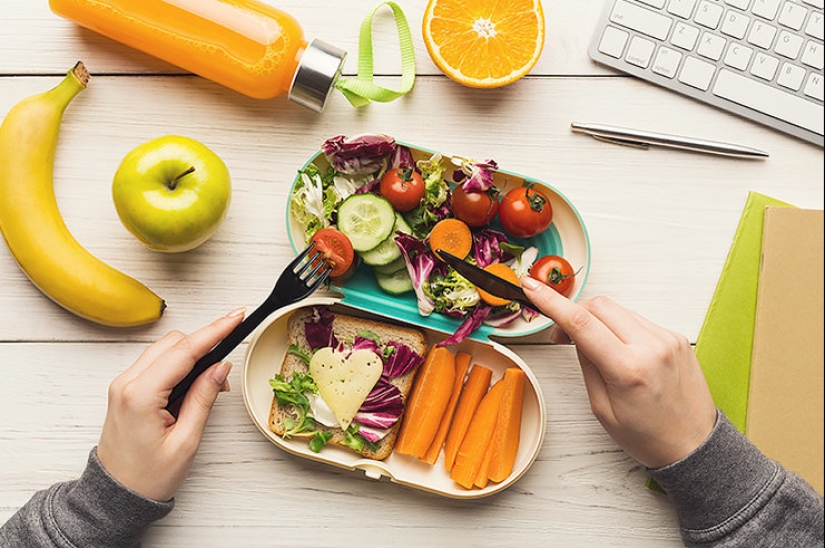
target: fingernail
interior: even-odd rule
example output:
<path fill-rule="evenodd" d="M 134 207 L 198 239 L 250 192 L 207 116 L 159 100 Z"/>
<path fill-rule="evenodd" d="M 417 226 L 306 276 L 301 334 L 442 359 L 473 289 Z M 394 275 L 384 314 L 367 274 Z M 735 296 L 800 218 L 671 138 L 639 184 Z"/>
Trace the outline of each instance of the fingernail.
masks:
<path fill-rule="evenodd" d="M 226 381 L 232 367 L 231 363 L 227 361 L 222 361 L 224 362 L 219 363 L 213 372 L 212 378 L 215 383 L 219 385 L 223 385 Z"/>
<path fill-rule="evenodd" d="M 233 310 L 226 315 L 227 318 L 233 318 L 237 317 L 242 316 L 244 315 L 246 311 L 246 307 L 240 307 Z"/>
<path fill-rule="evenodd" d="M 541 288 L 542 284 L 537 280 L 529 276 L 523 276 L 520 281 L 523 288 L 531 290 L 537 290 Z"/>

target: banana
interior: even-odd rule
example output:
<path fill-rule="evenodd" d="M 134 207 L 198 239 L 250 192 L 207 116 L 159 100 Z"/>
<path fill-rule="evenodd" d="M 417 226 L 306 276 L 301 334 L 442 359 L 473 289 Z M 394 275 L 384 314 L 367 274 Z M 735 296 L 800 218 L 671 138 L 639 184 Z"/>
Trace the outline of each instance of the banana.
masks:
<path fill-rule="evenodd" d="M 99 324 L 121 327 L 141 325 L 159 320 L 165 308 L 165 302 L 143 284 L 99 260 L 77 242 L 66 226 L 59 212 L 53 186 L 53 165 L 63 113 L 70 102 L 88 84 L 89 74 L 82 63 L 78 62 L 61 83 L 47 92 L 26 98 L 11 109 L 0 126 L 0 230 L 14 259 L 36 287 L 58 304 L 77 315 Z"/>

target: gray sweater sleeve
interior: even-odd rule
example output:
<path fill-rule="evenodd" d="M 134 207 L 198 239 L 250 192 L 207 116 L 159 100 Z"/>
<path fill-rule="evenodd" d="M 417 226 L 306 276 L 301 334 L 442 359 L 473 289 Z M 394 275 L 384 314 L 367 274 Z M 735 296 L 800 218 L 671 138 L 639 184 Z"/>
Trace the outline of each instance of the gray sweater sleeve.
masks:
<path fill-rule="evenodd" d="M 99 462 L 95 448 L 91 451 L 86 468 L 78 480 L 55 484 L 48 489 L 38 492 L 0 528 L 0 547 L 92 548 L 140 546 L 140 538 L 151 523 L 167 515 L 174 507 L 174 499 L 167 502 L 158 502 L 144 497 L 122 485 L 109 475 Z"/>
<path fill-rule="evenodd" d="M 823 547 L 824 521 L 823 499 L 808 483 L 765 456 L 742 435 L 720 410 L 717 423 L 709 438 L 692 453 L 680 461 L 666 467 L 650 471 L 652 476 L 668 494 L 676 510 L 685 546 L 722 547 Z"/>

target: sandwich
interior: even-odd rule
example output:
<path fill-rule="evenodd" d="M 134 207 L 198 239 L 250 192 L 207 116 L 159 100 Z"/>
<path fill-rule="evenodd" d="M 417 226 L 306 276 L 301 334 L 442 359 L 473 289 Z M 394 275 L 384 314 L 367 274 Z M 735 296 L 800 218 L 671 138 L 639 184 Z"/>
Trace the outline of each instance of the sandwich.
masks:
<path fill-rule="evenodd" d="M 311 450 L 318 452 L 328 445 L 344 447 L 370 459 L 383 460 L 391 454 L 400 426 L 406 400 L 428 347 L 425 334 L 419 329 L 366 319 L 331 311 L 328 307 L 318 306 L 295 311 L 288 321 L 287 334 L 289 349 L 279 371 L 270 382 L 274 393 L 269 419 L 269 429 L 285 439 L 305 438 Z"/>

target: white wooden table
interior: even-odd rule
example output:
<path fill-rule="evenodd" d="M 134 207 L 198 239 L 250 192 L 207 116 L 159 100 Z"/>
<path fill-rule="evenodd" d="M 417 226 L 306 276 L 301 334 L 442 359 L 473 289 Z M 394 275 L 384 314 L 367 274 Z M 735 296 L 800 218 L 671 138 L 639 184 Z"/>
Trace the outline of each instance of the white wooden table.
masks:
<path fill-rule="evenodd" d="M 106 408 L 106 386 L 152 341 L 171 329 L 189 331 L 238 306 L 254 307 L 268 294 L 275 278 L 293 254 L 284 234 L 287 193 L 296 170 L 329 135 L 383 132 L 429 148 L 496 160 L 503 168 L 538 177 L 560 188 L 578 208 L 590 233 L 593 266 L 584 296 L 605 294 L 661 324 L 696 339 L 749 189 L 805 207 L 823 208 L 823 149 L 597 66 L 586 53 L 602 0 L 544 0 L 548 36 L 542 58 L 529 77 L 499 90 L 472 90 L 449 81 L 431 64 L 419 32 L 425 1 L 399 0 L 411 23 L 419 72 L 413 93 L 400 101 L 355 110 L 338 94 L 320 116 L 280 98 L 264 102 L 246 98 L 55 17 L 44 0 L 0 0 L 0 117 L 20 99 L 53 86 L 79 58 L 86 63 L 94 78 L 66 112 L 56 163 L 56 193 L 69 230 L 97 256 L 143 281 L 168 301 L 169 309 L 158 323 L 137 329 L 106 329 L 77 318 L 52 303 L 28 282 L 2 245 L 0 261 L 0 522 L 7 520 L 37 489 L 78 476 L 98 436 Z M 447 546 L 679 546 L 680 540 L 669 500 L 644 489 L 645 471 L 621 451 L 592 417 L 573 347 L 548 345 L 545 336 L 535 335 L 512 345 L 538 376 L 547 404 L 547 437 L 531 470 L 510 489 L 488 498 L 459 502 L 298 459 L 268 443 L 249 421 L 238 386 L 245 344 L 232 353 L 234 391 L 220 396 L 189 479 L 179 493 L 177 509 L 148 532 L 145 546 Z M 191 253 L 164 256 L 147 250 L 121 226 L 110 198 L 111 177 L 123 156 L 138 143 L 171 132 L 202 140 L 225 160 L 233 176 L 233 202 L 225 224 L 209 242 Z M 644 151 L 609 145 L 569 132 L 570 121 L 608 123 L 738 142 L 771 152 L 767 161 L 744 161 L 658 149 Z M 376 1 L 269 0 L 299 18 L 309 37 L 318 36 L 351 52 L 344 73 L 355 73 L 358 25 Z M 398 85 L 394 27 L 387 13 L 376 22 L 377 72 L 386 86 Z"/>

